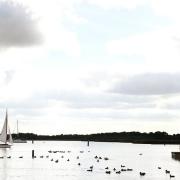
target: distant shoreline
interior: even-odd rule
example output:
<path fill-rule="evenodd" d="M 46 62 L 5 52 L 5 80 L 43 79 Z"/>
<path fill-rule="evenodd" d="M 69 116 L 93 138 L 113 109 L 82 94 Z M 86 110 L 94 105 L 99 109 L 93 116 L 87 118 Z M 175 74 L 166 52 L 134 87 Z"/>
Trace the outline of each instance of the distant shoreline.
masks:
<path fill-rule="evenodd" d="M 58 135 L 39 135 L 31 133 L 26 133 L 12 134 L 14 140 L 15 139 L 32 140 L 37 141 L 35 140 L 42 141 L 85 141 L 104 142 L 115 142 L 128 143 L 147 144 L 180 144 L 180 134 L 176 134 L 170 135 L 168 133 L 164 132 L 157 131 L 157 132 L 144 133 L 138 132 L 120 132 L 104 133 L 92 134 L 84 135 L 74 134 L 62 135 L 64 134 Z"/>

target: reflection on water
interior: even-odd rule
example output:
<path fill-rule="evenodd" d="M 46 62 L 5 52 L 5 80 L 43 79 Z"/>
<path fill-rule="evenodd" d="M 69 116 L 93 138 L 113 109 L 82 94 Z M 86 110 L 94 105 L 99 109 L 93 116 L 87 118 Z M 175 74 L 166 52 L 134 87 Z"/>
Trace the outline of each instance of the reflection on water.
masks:
<path fill-rule="evenodd" d="M 138 180 L 142 179 L 149 180 L 165 180 L 170 178 L 170 175 L 164 170 L 169 170 L 171 175 L 175 175 L 175 179 L 180 179 L 180 162 L 172 159 L 171 154 L 172 151 L 178 151 L 178 146 L 174 145 L 147 145 L 123 143 L 99 143 L 91 142 L 88 148 L 87 142 L 65 142 L 39 142 L 23 144 L 16 144 L 10 149 L 0 149 L 0 156 L 5 158 L 0 158 L 0 176 L 2 180 L 48 180 L 50 179 L 55 180 L 59 179 L 64 180 L 83 180 L 102 179 L 107 180 L 111 179 L 116 180 L 120 179 L 127 180 Z M 34 149 L 36 158 L 32 160 L 32 149 Z M 139 172 L 146 172 L 145 176 L 141 177 Z M 132 169 L 132 171 L 128 171 L 127 169 Z M 110 173 L 106 173 L 106 171 L 110 171 Z M 92 169 L 92 171 L 86 171 Z M 122 169 L 126 169 L 123 172 Z M 119 173 L 115 172 L 122 171 Z M 11 156 L 11 158 L 7 157 Z"/>

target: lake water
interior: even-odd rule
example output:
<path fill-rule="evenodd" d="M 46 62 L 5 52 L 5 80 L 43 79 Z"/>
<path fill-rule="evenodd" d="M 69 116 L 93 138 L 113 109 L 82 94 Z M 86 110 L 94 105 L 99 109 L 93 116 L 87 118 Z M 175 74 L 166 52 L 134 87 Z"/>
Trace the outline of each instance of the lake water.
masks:
<path fill-rule="evenodd" d="M 176 175 L 173 179 L 180 180 L 180 162 L 171 158 L 171 151 L 179 151 L 179 145 L 154 145 L 123 143 L 90 142 L 90 146 L 88 147 L 86 142 L 56 141 L 40 141 L 33 144 L 29 142 L 25 144 L 14 144 L 11 149 L 0 149 L 0 156 L 5 157 L 0 160 L 0 179 L 3 180 L 93 180 L 97 180 L 101 179 L 106 180 L 116 180 L 120 179 L 125 180 L 170 180 L 169 174 L 164 173 L 166 169 L 171 171 L 171 174 Z M 116 174 L 113 168 L 121 171 L 121 165 L 125 165 L 125 168 L 132 168 L 134 171 L 127 171 Z M 105 167 L 109 167 L 111 174 L 105 174 Z M 35 151 L 36 159 L 31 158 L 33 148 Z M 146 172 L 145 176 L 141 177 L 140 178 L 139 171 Z M 93 165 L 93 172 L 88 172 L 87 169 Z M 102 157 L 98 163 L 95 156 Z M 110 160 L 104 160 L 104 157 L 108 157 Z M 59 152 L 49 153 L 50 150 Z M 11 156 L 11 158 L 7 158 L 7 156 Z M 43 155 L 43 159 L 39 157 Z M 76 159 L 78 155 L 80 159 Z M 58 163 L 54 162 L 58 159 Z M 161 166 L 161 170 L 157 168 Z M 23 159 L 18 157 L 23 156 Z M 82 164 L 79 167 L 78 163 Z"/>

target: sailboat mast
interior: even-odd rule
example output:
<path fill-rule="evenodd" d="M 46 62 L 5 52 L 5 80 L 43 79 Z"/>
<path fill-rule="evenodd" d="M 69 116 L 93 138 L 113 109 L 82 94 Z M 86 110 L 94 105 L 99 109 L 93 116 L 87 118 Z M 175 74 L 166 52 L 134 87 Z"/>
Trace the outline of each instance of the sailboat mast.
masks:
<path fill-rule="evenodd" d="M 17 134 L 19 134 L 18 123 L 18 119 L 17 122 Z"/>
<path fill-rule="evenodd" d="M 6 134 L 5 145 L 7 142 L 7 131 L 8 121 L 7 123 L 8 119 L 8 114 L 6 109 L 6 118 L 5 116 L 6 120 L 5 118 L 6 124 Z"/>

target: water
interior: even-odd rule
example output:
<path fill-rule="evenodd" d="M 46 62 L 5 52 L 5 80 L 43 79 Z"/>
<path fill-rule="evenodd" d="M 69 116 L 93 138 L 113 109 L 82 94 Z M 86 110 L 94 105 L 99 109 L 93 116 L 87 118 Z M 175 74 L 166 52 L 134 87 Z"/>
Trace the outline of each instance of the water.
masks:
<path fill-rule="evenodd" d="M 4 158 L 0 160 L 0 176 L 2 180 L 60 180 L 97 180 L 101 179 L 106 180 L 116 180 L 120 179 L 127 180 L 166 180 L 170 180 L 169 174 L 165 174 L 165 169 L 171 170 L 171 174 L 175 175 L 175 179 L 180 179 L 180 161 L 177 161 L 171 158 L 171 151 L 179 151 L 179 146 L 175 145 L 147 145 L 141 144 L 119 143 L 113 143 L 91 142 L 89 147 L 87 146 L 87 142 L 53 141 L 45 142 L 40 141 L 33 144 L 30 141 L 26 144 L 16 144 L 10 149 L 0 149 L 0 156 L 4 156 Z M 121 165 L 125 165 L 128 168 L 133 168 L 131 172 L 127 171 L 117 175 L 112 169 L 115 168 L 120 171 Z M 33 150 L 34 148 L 37 158 L 33 159 L 31 157 L 32 148 Z M 111 169 L 111 174 L 106 174 L 105 169 L 107 166 Z M 146 176 L 140 177 L 139 172 L 141 171 L 146 172 Z M 93 164 L 93 172 L 88 172 L 87 169 Z M 97 155 L 103 158 L 98 161 L 94 157 Z M 61 151 L 56 153 L 49 153 L 48 150 Z M 108 157 L 110 160 L 103 160 L 104 157 Z M 18 158 L 23 155 L 22 159 Z M 55 163 L 58 158 L 59 162 Z M 43 159 L 39 157 L 43 155 Z M 49 159 L 45 157 L 49 155 Z M 7 158 L 7 156 L 11 156 L 11 158 Z M 80 159 L 76 159 L 78 155 Z M 79 167 L 78 163 L 82 163 Z M 162 169 L 158 169 L 159 165 Z M 60 157 L 64 155 L 64 158 Z M 142 155 L 138 154 L 142 153 Z"/>

